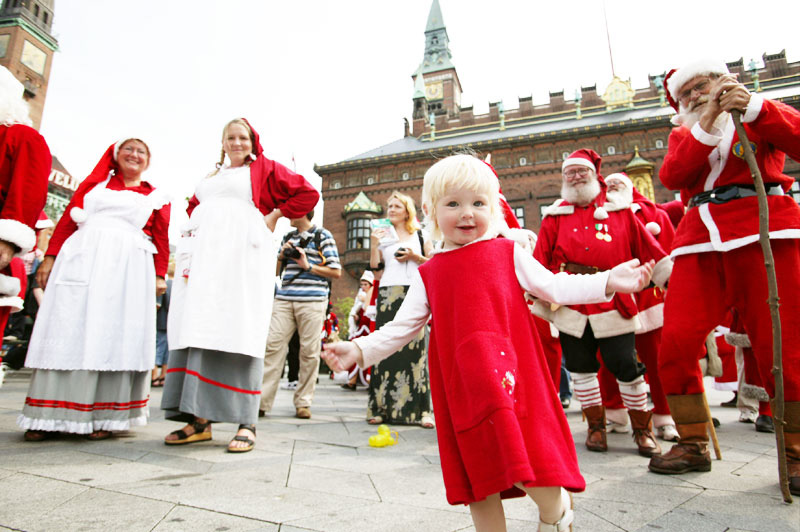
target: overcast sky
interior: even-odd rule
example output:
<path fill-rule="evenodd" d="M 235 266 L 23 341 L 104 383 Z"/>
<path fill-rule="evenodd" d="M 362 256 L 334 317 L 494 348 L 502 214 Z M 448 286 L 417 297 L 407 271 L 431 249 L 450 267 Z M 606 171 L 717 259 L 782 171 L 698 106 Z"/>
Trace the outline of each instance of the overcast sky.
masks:
<path fill-rule="evenodd" d="M 41 129 L 53 152 L 77 179 L 85 178 L 109 144 L 124 136 L 142 136 L 153 150 L 152 164 L 144 178 L 174 194 L 174 221 L 181 222 L 182 202 L 219 159 L 221 127 L 231 118 L 245 115 L 260 133 L 267 156 L 295 168 L 319 188 L 320 181 L 312 166 L 337 162 L 402 137 L 404 117 L 411 117 L 412 76 L 424 55 L 424 31 L 432 0 L 297 0 L 293 1 L 197 0 L 56 0 L 53 30 L 61 48 L 54 58 Z M 476 114 L 488 111 L 488 101 L 503 100 L 507 109 L 516 107 L 518 96 L 533 95 L 534 104 L 547 103 L 548 92 L 564 89 L 568 98 L 578 87 L 596 84 L 601 94 L 612 77 L 601 2 L 596 0 L 551 2 L 498 0 L 440 0 L 452 55 L 463 89 L 462 105 L 474 105 Z M 647 74 L 656 74 L 704 55 L 728 61 L 744 57 L 745 61 L 785 49 L 790 62 L 800 59 L 797 25 L 800 20 L 800 1 L 727 2 L 605 0 L 616 74 L 639 88 L 647 86 Z"/>

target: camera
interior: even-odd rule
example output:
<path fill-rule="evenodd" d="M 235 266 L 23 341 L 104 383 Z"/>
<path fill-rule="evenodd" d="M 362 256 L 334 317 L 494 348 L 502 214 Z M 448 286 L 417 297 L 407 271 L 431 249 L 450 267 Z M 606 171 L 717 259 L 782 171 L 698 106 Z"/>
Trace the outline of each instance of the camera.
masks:
<path fill-rule="evenodd" d="M 301 254 L 298 248 L 306 248 L 313 238 L 311 237 L 300 239 L 297 245 L 292 244 L 290 243 L 288 248 L 284 250 L 283 254 L 285 258 L 294 259 L 301 259 Z"/>
<path fill-rule="evenodd" d="M 394 257 L 399 258 L 404 256 L 410 251 L 406 248 L 400 247 L 396 252 L 395 250 Z"/>

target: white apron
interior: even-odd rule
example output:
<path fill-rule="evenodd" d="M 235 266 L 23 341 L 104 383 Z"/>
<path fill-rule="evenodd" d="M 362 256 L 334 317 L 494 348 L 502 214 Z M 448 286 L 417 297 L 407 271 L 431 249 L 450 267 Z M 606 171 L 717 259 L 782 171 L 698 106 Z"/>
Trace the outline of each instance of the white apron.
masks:
<path fill-rule="evenodd" d="M 276 256 L 271 233 L 266 226 L 263 216 L 253 203 L 249 166 L 233 168 L 224 167 L 215 175 L 205 179 L 197 186 L 196 195 L 200 203 L 195 209 L 177 244 L 175 277 L 172 288 L 167 329 L 169 349 L 175 350 L 193 347 L 263 358 L 273 303 Z"/>
<path fill-rule="evenodd" d="M 155 273 L 153 257 L 157 249 L 142 230 L 152 213 L 168 202 L 165 196 L 156 191 L 146 196 L 133 191 L 107 189 L 108 179 L 94 187 L 84 198 L 85 221 L 80 222 L 78 230 L 67 239 L 57 256 L 34 327 L 25 365 L 33 368 L 65 370 L 130 371 L 149 371 L 155 364 Z"/>

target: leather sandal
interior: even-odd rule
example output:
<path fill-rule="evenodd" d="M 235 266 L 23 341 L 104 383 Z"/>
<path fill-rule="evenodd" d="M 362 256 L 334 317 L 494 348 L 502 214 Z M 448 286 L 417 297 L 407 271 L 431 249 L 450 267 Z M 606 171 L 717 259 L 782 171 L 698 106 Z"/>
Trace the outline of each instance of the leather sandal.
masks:
<path fill-rule="evenodd" d="M 186 434 L 185 430 L 178 430 L 170 433 L 178 436 L 178 439 L 172 440 L 164 440 L 165 445 L 182 445 L 202 441 L 212 440 L 212 435 L 210 430 L 206 432 L 206 429 L 210 426 L 210 421 L 203 423 L 196 422 L 196 420 L 189 424 L 193 427 L 194 432 L 190 434 Z"/>
<path fill-rule="evenodd" d="M 87 435 L 87 439 L 91 441 L 99 441 L 108 439 L 113 437 L 113 433 L 111 431 L 101 430 L 97 430 Z"/>
<path fill-rule="evenodd" d="M 383 423 L 383 419 L 381 415 L 377 415 L 367 419 L 367 423 L 371 425 L 378 425 L 382 423 Z"/>
<path fill-rule="evenodd" d="M 227 450 L 228 452 L 237 453 L 249 452 L 255 447 L 255 439 L 247 436 L 237 435 L 236 434 L 229 444 Z M 254 437 L 256 434 L 256 429 L 255 425 L 240 424 L 238 430 L 246 429 L 252 432 Z M 231 444 L 235 441 L 239 441 L 248 443 L 248 445 L 244 447 L 231 447 Z"/>
<path fill-rule="evenodd" d="M 28 442 L 38 442 L 43 441 L 52 437 L 58 433 L 45 431 L 35 430 L 27 430 L 24 434 L 24 440 Z"/>

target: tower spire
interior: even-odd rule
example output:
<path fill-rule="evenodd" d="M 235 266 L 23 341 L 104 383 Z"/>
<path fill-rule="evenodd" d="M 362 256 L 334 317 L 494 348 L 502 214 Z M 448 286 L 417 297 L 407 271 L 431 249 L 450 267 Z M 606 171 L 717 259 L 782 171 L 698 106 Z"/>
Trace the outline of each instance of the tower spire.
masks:
<path fill-rule="evenodd" d="M 448 69 L 454 68 L 451 59 L 451 53 L 449 49 L 449 40 L 439 4 L 439 0 L 433 0 L 426 25 L 425 36 L 426 43 L 424 56 L 422 64 L 422 69 L 423 73 L 435 72 Z"/>

